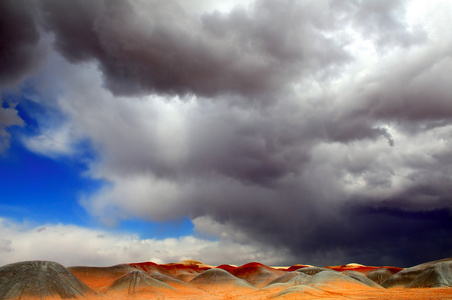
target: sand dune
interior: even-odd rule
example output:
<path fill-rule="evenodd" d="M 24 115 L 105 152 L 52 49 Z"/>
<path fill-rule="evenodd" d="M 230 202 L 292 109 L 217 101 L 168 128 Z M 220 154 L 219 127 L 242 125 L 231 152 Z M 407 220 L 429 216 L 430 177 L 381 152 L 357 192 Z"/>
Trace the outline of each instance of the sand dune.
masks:
<path fill-rule="evenodd" d="M 0 299 L 61 299 L 74 298 L 98 300 L 103 299 L 196 299 L 200 300 L 221 299 L 392 299 L 452 299 L 452 258 L 430 262 L 404 269 L 387 266 L 383 267 L 365 266 L 358 264 L 350 264 L 338 266 L 318 267 L 306 265 L 296 265 L 288 268 L 271 267 L 255 262 L 240 266 L 224 265 L 214 267 L 192 260 L 169 264 L 157 264 L 150 262 L 124 264 L 108 267 L 91 267 L 79 266 L 66 268 L 57 263 L 39 261 L 10 264 L 0 268 Z"/>
<path fill-rule="evenodd" d="M 234 270 L 232 274 L 237 277 L 245 280 L 255 287 L 260 288 L 265 286 L 275 279 L 286 273 L 286 271 L 273 268 L 264 265 L 256 262 L 252 262 L 239 267 Z"/>
<path fill-rule="evenodd" d="M 354 271 L 363 273 L 367 274 L 370 272 L 381 269 L 382 268 L 388 269 L 392 274 L 396 273 L 402 270 L 402 268 L 395 267 L 389 266 L 378 267 L 372 266 L 367 266 L 355 263 L 351 263 L 351 264 L 342 265 L 338 266 L 326 266 L 325 268 L 333 270 L 342 272 L 345 271 Z"/>
<path fill-rule="evenodd" d="M 211 269 L 211 267 L 199 262 L 192 260 L 183 261 L 183 262 L 160 265 L 168 272 L 168 275 L 171 275 L 180 280 L 184 282 L 188 282 L 204 271 Z M 161 273 L 166 275 L 165 273 L 161 272 Z"/>
<path fill-rule="evenodd" d="M 329 271 L 330 269 L 320 267 L 316 267 L 312 266 L 313 267 L 307 267 L 296 270 L 298 272 L 304 273 L 310 275 L 314 275 L 320 272 L 325 271 Z"/>
<path fill-rule="evenodd" d="M 320 272 L 312 276 L 305 284 L 309 286 L 316 287 L 323 290 L 336 290 L 345 288 L 352 290 L 366 290 L 371 288 L 375 288 L 375 286 L 370 286 L 366 284 L 351 277 L 336 271 L 329 270 Z"/>
<path fill-rule="evenodd" d="M 242 279 L 238 278 L 226 271 L 221 269 L 214 268 L 206 271 L 200 274 L 188 283 L 191 285 L 199 288 L 208 290 L 214 287 L 217 288 L 217 287 L 246 288 L 252 288 L 252 286 L 246 281 Z"/>
<path fill-rule="evenodd" d="M 379 269 L 373 270 L 371 272 L 367 273 L 367 277 L 375 282 L 379 284 L 381 284 L 388 280 L 391 276 L 395 274 L 389 269 L 384 267 Z"/>
<path fill-rule="evenodd" d="M 150 275 L 163 275 L 172 276 L 173 274 L 166 268 L 155 263 L 151 262 L 144 262 L 140 263 L 132 263 L 128 265 L 128 266 L 138 270 L 140 270 L 144 271 Z"/>
<path fill-rule="evenodd" d="M 452 261 L 446 261 L 442 262 L 439 262 L 429 267 L 425 270 L 412 281 L 407 287 L 414 288 L 420 288 L 443 287 L 452 286 Z"/>
<path fill-rule="evenodd" d="M 132 296 L 136 296 L 142 294 L 148 296 L 150 295 L 163 297 L 162 296 L 176 292 L 177 290 L 169 285 L 153 278 L 143 271 L 137 270 L 128 273 L 115 281 L 107 288 L 103 291 L 105 295 L 109 296 L 113 295 L 126 297 Z"/>
<path fill-rule="evenodd" d="M 300 278 L 305 278 L 310 276 L 308 274 L 292 271 L 288 271 L 283 275 L 271 281 L 268 285 L 279 283 L 287 283 L 287 282 L 296 280 Z"/>
<path fill-rule="evenodd" d="M 80 266 L 70 267 L 66 269 L 73 274 L 84 283 L 90 287 L 95 290 L 106 287 L 113 283 L 114 281 L 123 276 L 129 272 L 135 270 L 134 268 L 126 264 L 117 265 L 108 267 L 96 267 Z"/>
<path fill-rule="evenodd" d="M 7 265 L 0 268 L 0 299 L 24 299 L 33 297 L 44 298 L 48 297 L 65 298 L 73 298 L 81 296 L 85 296 L 95 294 L 92 290 L 60 264 L 54 262 L 40 261 L 27 261 Z"/>
<path fill-rule="evenodd" d="M 443 260 L 428 262 L 408 268 L 396 273 L 389 278 L 381 285 L 386 288 L 399 287 L 406 287 L 417 277 L 430 267 L 438 263 L 443 262 L 452 261 L 452 258 L 443 259 Z"/>
<path fill-rule="evenodd" d="M 230 265 L 224 264 L 222 265 L 220 265 L 215 268 L 219 268 L 227 271 L 231 273 L 232 275 L 237 268 L 237 266 Z"/>
<path fill-rule="evenodd" d="M 354 279 L 370 287 L 377 288 L 382 288 L 382 286 L 374 281 L 370 279 L 364 274 L 360 272 L 356 271 L 344 271 L 342 273 L 353 279 Z"/>
<path fill-rule="evenodd" d="M 284 275 L 273 281 L 270 284 L 263 288 L 265 290 L 272 294 L 275 294 L 285 290 L 288 290 L 294 287 L 301 286 L 306 286 L 312 276 L 303 273 L 295 272 L 288 272 L 288 276 Z M 288 277 L 293 277 L 289 280 L 285 281 Z M 280 281 L 282 282 L 277 282 Z"/>
<path fill-rule="evenodd" d="M 296 265 L 291 266 L 287 268 L 286 267 L 286 271 L 295 271 L 301 268 L 311 267 L 315 267 L 311 265 L 296 264 Z"/>
<path fill-rule="evenodd" d="M 241 295 L 245 295 L 253 292 L 256 290 L 248 282 L 242 279 L 238 278 L 226 271 L 222 269 L 217 268 L 213 268 L 202 273 L 189 282 L 189 284 L 204 291 L 210 295 L 221 298 L 230 297 L 235 297 Z"/>

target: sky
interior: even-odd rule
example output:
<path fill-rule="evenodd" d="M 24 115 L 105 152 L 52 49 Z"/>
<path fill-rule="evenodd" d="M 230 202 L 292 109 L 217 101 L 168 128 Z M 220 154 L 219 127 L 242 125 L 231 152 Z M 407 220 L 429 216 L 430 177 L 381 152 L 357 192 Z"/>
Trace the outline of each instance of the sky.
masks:
<path fill-rule="evenodd" d="M 407 266 L 452 256 L 452 87 L 449 74 L 452 69 L 452 2 L 448 0 L 249 0 L 245 1 L 169 0 L 97 0 L 1 0 L 0 7 L 0 265 L 26 260 L 53 260 L 66 266 L 83 265 L 107 266 L 122 263 L 146 261 L 168 263 L 192 258 L 211 265 L 259 262 L 269 265 L 311 264 L 320 266 L 350 263 Z"/>

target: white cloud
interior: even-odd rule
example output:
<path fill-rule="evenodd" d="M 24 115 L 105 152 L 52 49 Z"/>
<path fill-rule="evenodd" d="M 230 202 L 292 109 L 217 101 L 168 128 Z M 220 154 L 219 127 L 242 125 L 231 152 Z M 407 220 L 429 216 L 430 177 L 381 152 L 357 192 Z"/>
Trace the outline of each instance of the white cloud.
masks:
<path fill-rule="evenodd" d="M 197 0 L 188 2 L 184 0 L 176 0 L 177 3 L 185 10 L 189 12 L 197 14 L 210 13 L 217 11 L 223 13 L 227 13 L 231 11 L 234 7 L 239 6 L 245 7 L 255 0 Z"/>
<path fill-rule="evenodd" d="M 31 151 L 45 156 L 54 157 L 60 156 L 71 155 L 76 152 L 76 144 L 78 139 L 74 134 L 69 124 L 67 124 L 57 127 L 51 128 L 36 136 L 27 137 L 23 137 L 22 140 L 23 144 Z"/>
<path fill-rule="evenodd" d="M 116 177 L 112 184 L 105 187 L 95 194 L 81 200 L 81 204 L 92 214 L 100 218 L 106 224 L 113 224 L 119 219 L 126 219 L 136 217 L 157 221 L 179 217 L 182 212 L 181 203 L 183 187 L 172 181 L 163 179 L 156 178 L 151 174 L 144 174 L 142 175 Z"/>
<path fill-rule="evenodd" d="M 159 263 L 168 263 L 181 261 L 187 259 L 195 259 L 211 265 L 217 265 L 225 263 L 234 264 L 242 264 L 257 260 L 269 264 L 277 264 L 283 262 L 286 257 L 286 253 L 273 248 L 240 244 L 227 240 L 214 241 L 193 236 L 186 236 L 178 238 L 154 239 L 142 239 L 133 234 L 120 234 L 71 225 L 57 224 L 43 224 L 39 226 L 32 226 L 15 222 L 4 218 L 0 218 L 0 231 L 2 235 L 0 242 L 0 265 L 27 260 L 47 260 L 56 261 L 66 266 L 82 265 L 105 266 L 123 263 L 128 263 L 146 261 L 153 261 Z"/>

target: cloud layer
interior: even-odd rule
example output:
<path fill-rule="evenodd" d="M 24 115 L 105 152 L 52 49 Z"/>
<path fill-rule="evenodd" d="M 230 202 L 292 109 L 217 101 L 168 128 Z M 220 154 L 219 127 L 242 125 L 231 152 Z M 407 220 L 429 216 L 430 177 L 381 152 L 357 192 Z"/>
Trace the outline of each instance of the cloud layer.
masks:
<path fill-rule="evenodd" d="M 6 2 L 28 20 L 16 29 L 17 43 L 9 46 L 20 48 L 28 43 L 36 45 L 40 32 L 42 41 L 54 41 L 37 76 L 28 77 L 28 83 L 37 87 L 40 102 L 59 111 L 66 118 L 65 127 L 44 131 L 45 141 L 64 140 L 64 153 L 70 156 L 77 140 L 89 140 L 99 156 L 90 163 L 90 176 L 110 183 L 95 194 L 83 196 L 81 203 L 89 212 L 109 225 L 122 219 L 139 218 L 157 221 L 189 216 L 201 235 L 214 236 L 238 243 L 257 243 L 287 247 L 285 263 L 331 264 L 357 261 L 361 263 L 409 265 L 450 255 L 452 231 L 451 211 L 452 163 L 452 90 L 447 78 L 452 62 L 452 42 L 443 25 L 451 17 L 449 1 L 438 1 L 427 6 L 421 1 L 259 1 L 221 11 L 193 12 L 172 1 L 32 1 L 37 13 Z M 31 150 L 52 156 L 53 149 L 37 137 L 25 142 Z M 28 67 L 9 65 L 14 74 L 31 74 Z M 23 28 L 31 28 L 28 36 Z"/>
<path fill-rule="evenodd" d="M 235 243 L 230 240 L 212 241 L 192 236 L 186 236 L 178 238 L 156 239 L 142 239 L 132 234 L 117 234 L 97 229 L 84 228 L 79 226 L 46 224 L 34 227 L 26 224 L 20 224 L 4 219 L 0 219 L 0 230 L 4 233 L 0 239 L 0 250 L 1 256 L 0 265 L 26 260 L 45 260 L 56 261 L 66 266 L 82 265 L 101 266 L 107 266 L 117 264 L 147 261 L 153 261 L 157 263 L 168 263 L 177 262 L 188 259 L 202 260 L 202 262 L 215 264 L 217 260 L 234 262 L 240 265 L 252 261 L 260 260 L 272 265 L 277 265 L 287 259 L 288 252 L 283 250 L 270 247 L 260 244 L 245 244 Z M 237 258 L 238 252 L 242 254 Z"/>

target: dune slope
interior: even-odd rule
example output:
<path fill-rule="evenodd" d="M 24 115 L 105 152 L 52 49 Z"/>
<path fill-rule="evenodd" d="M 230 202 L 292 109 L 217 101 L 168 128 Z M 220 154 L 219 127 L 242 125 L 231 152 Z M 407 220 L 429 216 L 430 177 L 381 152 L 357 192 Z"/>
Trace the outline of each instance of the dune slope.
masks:
<path fill-rule="evenodd" d="M 56 262 L 42 261 L 25 261 L 6 265 L 0 268 L 0 299 L 15 299 L 38 298 L 54 297 L 67 298 L 73 298 L 95 294 L 92 290 L 71 273 L 64 267 Z"/>

